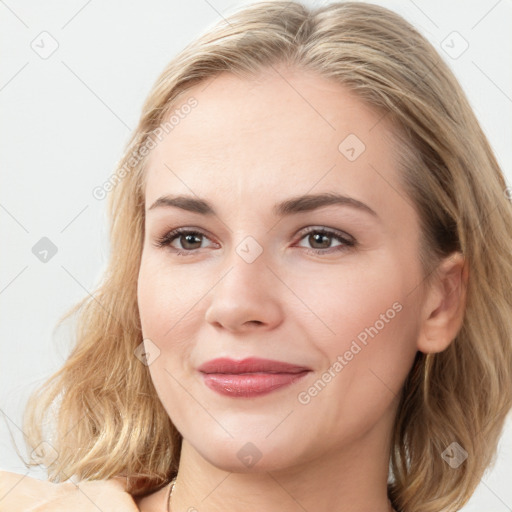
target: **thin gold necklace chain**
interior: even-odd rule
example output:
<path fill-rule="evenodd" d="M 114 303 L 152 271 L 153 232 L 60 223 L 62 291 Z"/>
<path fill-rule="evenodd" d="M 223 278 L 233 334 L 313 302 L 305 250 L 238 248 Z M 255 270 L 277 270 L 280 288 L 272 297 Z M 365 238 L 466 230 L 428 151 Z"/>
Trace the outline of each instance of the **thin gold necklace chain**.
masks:
<path fill-rule="evenodd" d="M 177 477 L 174 477 L 170 483 L 170 489 L 168 498 L 167 503 L 167 507 L 166 511 L 168 512 L 172 512 L 170 506 L 172 494 L 174 490 Z M 394 509 L 390 500 L 388 500 L 390 509 L 390 512 L 395 512 L 395 509 Z"/>
<path fill-rule="evenodd" d="M 167 508 L 166 510 L 167 512 L 171 512 L 170 505 L 172 495 L 177 477 L 175 477 L 171 480 L 170 485 L 170 489 L 167 502 Z"/>

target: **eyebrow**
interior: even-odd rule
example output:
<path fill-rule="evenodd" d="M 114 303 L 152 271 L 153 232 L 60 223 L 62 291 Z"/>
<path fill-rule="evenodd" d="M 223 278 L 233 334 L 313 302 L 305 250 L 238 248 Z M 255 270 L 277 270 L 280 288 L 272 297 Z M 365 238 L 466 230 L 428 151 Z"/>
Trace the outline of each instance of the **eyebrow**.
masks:
<path fill-rule="evenodd" d="M 308 212 L 327 206 L 334 205 L 346 206 L 360 210 L 378 218 L 377 214 L 374 210 L 364 203 L 354 198 L 334 193 L 321 193 L 319 194 L 305 195 L 293 197 L 275 205 L 273 209 L 274 215 L 280 217 L 299 213 Z M 148 209 L 148 211 L 164 207 L 174 207 L 195 213 L 210 216 L 217 215 L 212 205 L 207 201 L 195 197 L 183 195 L 174 196 L 166 195 L 157 199 Z"/>

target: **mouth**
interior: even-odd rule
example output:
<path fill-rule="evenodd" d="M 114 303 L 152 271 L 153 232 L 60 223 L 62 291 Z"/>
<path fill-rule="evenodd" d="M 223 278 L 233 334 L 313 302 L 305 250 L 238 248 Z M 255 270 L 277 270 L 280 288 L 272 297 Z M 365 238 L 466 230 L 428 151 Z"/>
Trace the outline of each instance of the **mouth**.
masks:
<path fill-rule="evenodd" d="M 250 358 L 239 361 L 226 358 L 220 358 L 209 361 L 198 368 L 206 386 L 222 395 L 232 397 L 254 397 L 264 395 L 289 385 L 302 378 L 312 370 L 303 366 L 284 362 L 257 358 Z"/>

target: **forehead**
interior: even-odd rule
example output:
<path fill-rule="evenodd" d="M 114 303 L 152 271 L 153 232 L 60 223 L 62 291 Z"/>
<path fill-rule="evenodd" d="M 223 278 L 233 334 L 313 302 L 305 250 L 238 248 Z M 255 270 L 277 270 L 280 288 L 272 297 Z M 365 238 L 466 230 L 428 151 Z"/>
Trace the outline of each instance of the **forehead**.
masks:
<path fill-rule="evenodd" d="M 352 93 L 337 83 L 312 73 L 282 67 L 263 71 L 253 78 L 242 79 L 226 72 L 190 89 L 176 106 L 177 111 L 192 96 L 198 104 L 186 114 L 175 117 L 180 120 L 151 152 L 146 169 L 146 206 L 163 193 L 186 193 L 202 196 L 218 195 L 238 199 L 240 206 L 257 194 L 263 199 L 278 195 L 286 197 L 294 193 L 319 192 L 333 189 L 379 204 L 382 193 L 397 194 L 389 184 L 397 179 L 391 127 L 382 115 L 367 106 Z"/>

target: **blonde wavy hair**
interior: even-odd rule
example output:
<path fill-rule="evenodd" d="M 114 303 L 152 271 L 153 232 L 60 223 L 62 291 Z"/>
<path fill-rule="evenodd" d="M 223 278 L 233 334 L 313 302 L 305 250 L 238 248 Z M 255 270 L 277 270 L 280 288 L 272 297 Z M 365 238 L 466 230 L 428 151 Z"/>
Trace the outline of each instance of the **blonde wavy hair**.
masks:
<path fill-rule="evenodd" d="M 136 158 L 150 137 L 194 86 L 225 71 L 246 78 L 282 62 L 330 79 L 355 92 L 362 101 L 391 120 L 401 145 L 398 156 L 404 190 L 419 215 L 422 231 L 421 258 L 426 286 L 432 281 L 439 260 L 459 250 L 464 256 L 469 272 L 465 317 L 460 332 L 445 351 L 427 355 L 419 352 L 405 382 L 394 427 L 390 464 L 389 496 L 397 511 L 434 512 L 459 510 L 469 499 L 485 470 L 495 461 L 498 442 L 512 401 L 512 208 L 506 194 L 507 185 L 490 146 L 457 80 L 431 44 L 400 16 L 380 6 L 356 2 L 334 3 L 311 9 L 295 2 L 273 1 L 250 4 L 209 29 L 174 58 L 158 78 L 143 107 L 140 119 L 118 167 L 128 170 L 108 196 L 111 250 L 108 266 L 96 290 L 63 315 L 57 325 L 76 315 L 76 343 L 63 367 L 30 396 L 24 418 L 28 449 L 38 446 L 42 460 L 51 456 L 50 444 L 59 455 L 48 467 L 48 479 L 59 482 L 75 476 L 81 479 L 105 479 L 118 475 L 127 475 L 132 495 L 144 495 L 166 485 L 177 472 L 182 439 L 159 401 L 147 367 L 133 355 L 142 338 L 137 299 L 137 282 L 143 244 L 145 211 L 144 182 L 146 157 Z M 468 458 L 455 470 L 440 455 L 454 441 L 468 451 Z M 47 427 L 54 437 L 44 435 Z"/>

